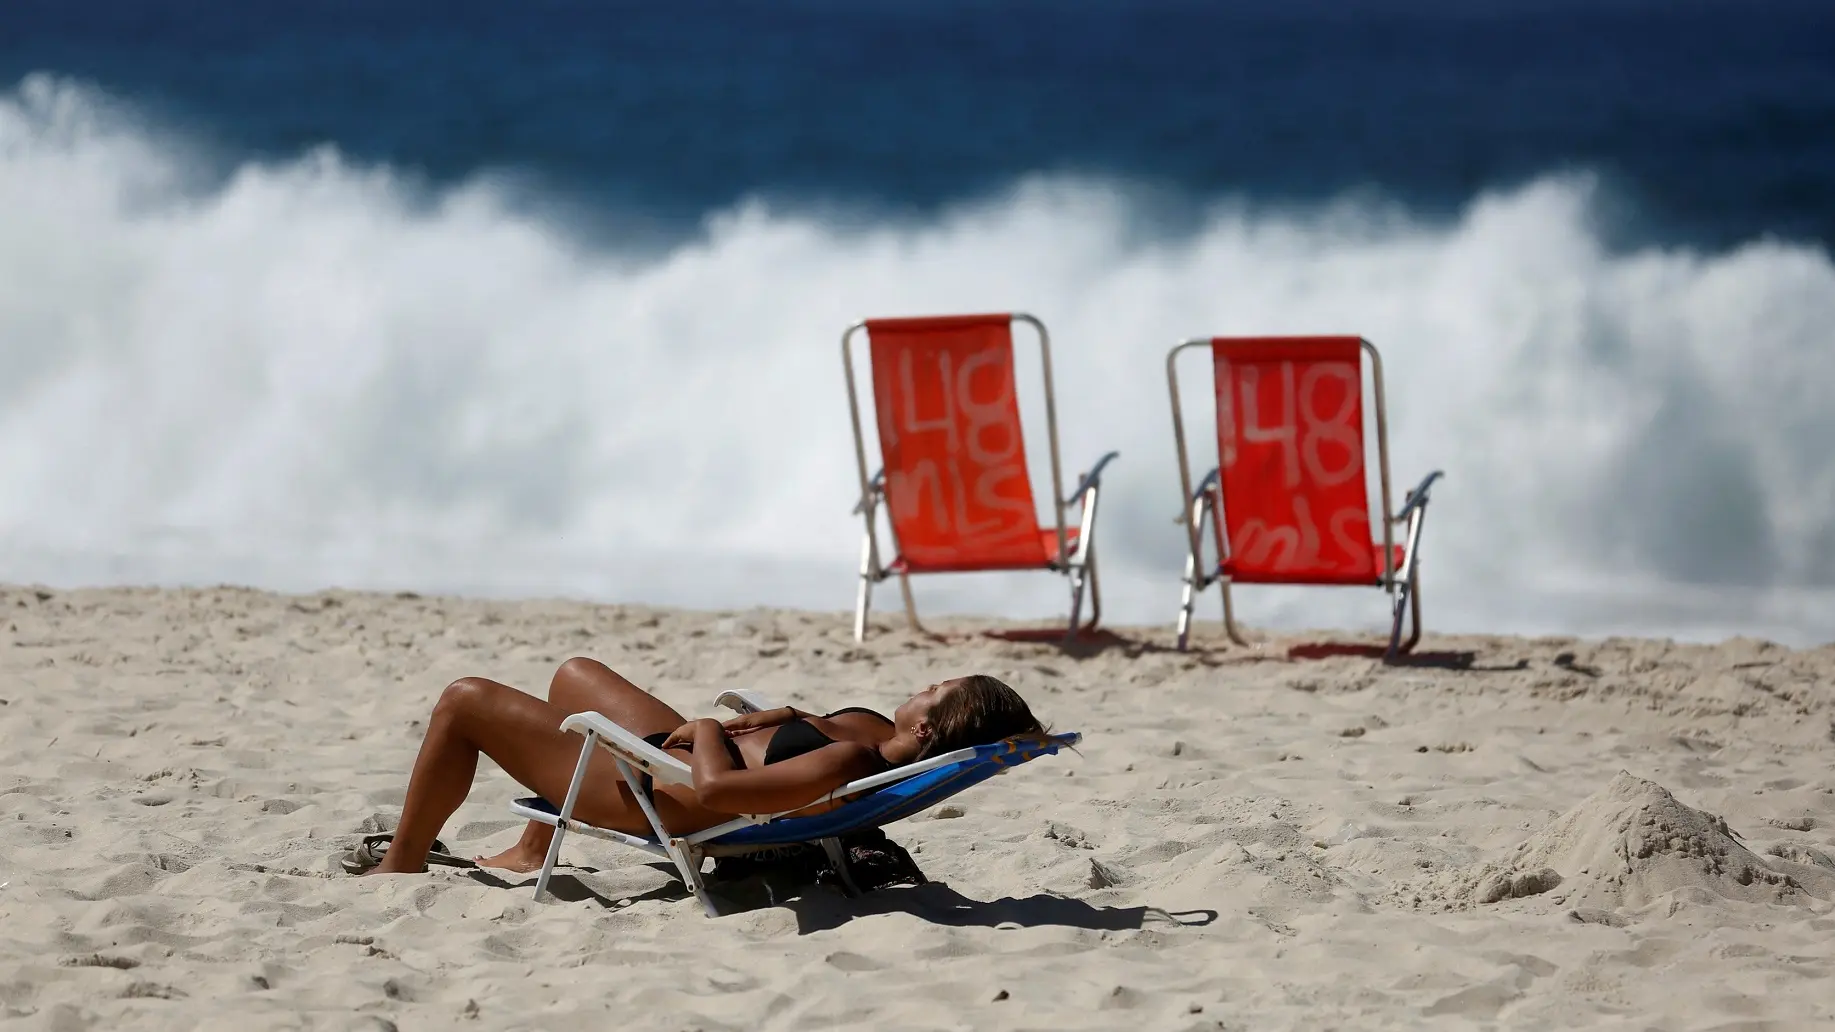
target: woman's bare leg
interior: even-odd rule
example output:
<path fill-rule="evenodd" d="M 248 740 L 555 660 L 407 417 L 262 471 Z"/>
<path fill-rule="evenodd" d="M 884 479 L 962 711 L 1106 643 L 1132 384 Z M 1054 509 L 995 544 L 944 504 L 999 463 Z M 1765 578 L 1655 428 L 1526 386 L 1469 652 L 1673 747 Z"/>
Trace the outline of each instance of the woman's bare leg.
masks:
<path fill-rule="evenodd" d="M 463 678 L 448 686 L 437 703 L 413 771 L 396 834 L 377 874 L 424 871 L 425 856 L 436 834 L 469 793 L 480 752 L 491 757 L 518 782 L 551 799 L 562 798 L 572 778 L 581 738 L 558 730 L 562 718 L 576 711 L 482 678 Z M 602 685 L 599 710 L 638 735 L 673 730 L 684 721 L 677 712 L 595 661 L 575 659 L 563 664 L 554 681 L 565 704 L 592 685 Z M 648 830 L 646 821 L 610 763 L 593 765 L 576 803 L 576 814 L 595 825 L 637 832 Z M 659 793 L 659 814 L 672 825 L 708 819 L 691 800 L 674 799 Z"/>
<path fill-rule="evenodd" d="M 599 712 L 626 729 L 642 734 L 676 730 L 686 719 L 652 695 L 598 661 L 578 658 L 563 663 L 552 680 L 548 695 L 549 702 L 565 714 Z M 518 842 L 500 854 L 474 857 L 480 865 L 525 873 L 535 871 L 543 865 L 554 833 L 553 826 L 530 820 Z M 558 803 L 560 797 L 548 797 Z"/>

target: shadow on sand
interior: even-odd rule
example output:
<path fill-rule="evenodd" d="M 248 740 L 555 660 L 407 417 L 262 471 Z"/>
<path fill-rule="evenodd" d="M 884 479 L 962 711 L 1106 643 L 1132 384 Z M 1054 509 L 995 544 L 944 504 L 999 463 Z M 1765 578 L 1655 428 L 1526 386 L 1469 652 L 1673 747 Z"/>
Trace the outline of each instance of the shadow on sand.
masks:
<path fill-rule="evenodd" d="M 1480 666 L 1476 664 L 1477 653 L 1473 651 L 1418 651 L 1400 655 L 1387 665 L 1404 668 L 1425 668 L 1480 672 L 1506 672 L 1528 669 L 1528 661 L 1522 658 L 1510 665 Z M 1322 642 L 1297 645 L 1290 648 L 1287 653 L 1289 660 L 1305 661 L 1335 658 L 1361 658 L 1382 661 L 1387 649 L 1380 645 L 1358 643 Z"/>
<path fill-rule="evenodd" d="M 837 893 L 817 891 L 785 903 L 797 915 L 800 933 L 805 934 L 837 928 L 857 918 L 903 912 L 937 925 L 957 927 L 1030 927 L 1053 926 L 1102 930 L 1133 930 L 1156 924 L 1168 927 L 1201 927 L 1213 923 L 1219 915 L 1211 910 L 1172 912 L 1152 907 L 1097 907 L 1078 899 L 1046 894 L 982 901 L 969 898 L 938 882 L 920 886 L 887 888 L 853 900 Z"/>
<path fill-rule="evenodd" d="M 1360 658 L 1382 661 L 1386 655 L 1386 647 L 1381 645 L 1346 642 L 1319 642 L 1294 645 L 1287 650 L 1289 660 L 1308 661 L 1341 658 Z M 1420 651 L 1398 655 L 1390 665 L 1462 670 L 1471 669 L 1476 659 L 1476 653 L 1469 651 Z"/>
<path fill-rule="evenodd" d="M 1202 927 L 1216 922 L 1219 912 L 1212 910 L 1169 911 L 1153 907 L 1098 907 L 1074 898 L 1046 894 L 986 901 L 971 899 L 940 883 L 882 889 L 854 899 L 817 884 L 774 885 L 761 878 L 710 885 L 724 916 L 778 907 L 789 908 L 797 917 L 800 935 L 841 927 L 854 919 L 876 915 L 905 913 L 940 926 L 989 928 L 1054 926 L 1100 930 L 1135 930 L 1150 926 L 1173 927 Z M 576 875 L 597 873 L 584 867 L 574 872 L 556 871 L 549 884 L 550 895 L 563 902 L 591 901 L 613 911 L 644 901 L 693 902 L 693 896 L 673 877 L 669 884 L 628 896 L 609 897 L 592 889 Z M 468 879 L 495 888 L 532 891 L 533 877 L 478 869 L 465 872 Z M 662 864 L 649 864 L 660 873 L 674 874 Z"/>
<path fill-rule="evenodd" d="M 567 869 L 557 868 L 549 882 L 548 891 L 551 898 L 564 902 L 592 901 L 605 908 L 615 910 L 648 900 L 671 901 L 693 898 L 676 878 L 674 868 L 655 863 L 644 865 L 670 877 L 669 883 L 647 891 L 626 896 L 608 896 L 596 891 L 578 876 L 598 873 L 597 869 L 586 867 Z M 488 887 L 515 890 L 532 897 L 536 876 L 479 868 L 465 872 L 468 879 Z"/>
<path fill-rule="evenodd" d="M 1018 628 L 956 633 L 928 633 L 928 639 L 941 644 L 958 643 L 976 638 L 1053 646 L 1070 659 L 1087 659 L 1113 651 L 1130 658 L 1154 654 L 1182 654 L 1204 666 L 1216 667 L 1268 662 L 1300 662 L 1339 658 L 1356 658 L 1383 661 L 1387 652 L 1384 645 L 1361 642 L 1321 642 L 1293 645 L 1284 652 L 1231 645 L 1213 645 L 1194 642 L 1185 650 L 1179 650 L 1169 634 L 1164 642 L 1146 636 L 1103 630 L 1081 633 L 1068 643 L 1059 628 Z M 1503 672 L 1527 669 L 1528 660 L 1518 660 L 1510 665 L 1478 666 L 1476 651 L 1437 651 L 1418 651 L 1401 655 L 1387 665 L 1403 668 L 1424 668 L 1479 672 Z"/>
<path fill-rule="evenodd" d="M 971 638 L 986 638 L 1001 641 L 1057 646 L 1066 655 L 1079 659 L 1092 657 L 1111 651 L 1118 651 L 1130 658 L 1148 654 L 1177 652 L 1173 644 L 1156 642 L 1143 637 L 1129 636 L 1101 629 L 1079 633 L 1074 639 L 1066 642 L 1063 628 L 1010 628 L 977 632 L 956 636 L 956 641 Z M 936 635 L 937 640 L 948 641 L 949 637 Z"/>

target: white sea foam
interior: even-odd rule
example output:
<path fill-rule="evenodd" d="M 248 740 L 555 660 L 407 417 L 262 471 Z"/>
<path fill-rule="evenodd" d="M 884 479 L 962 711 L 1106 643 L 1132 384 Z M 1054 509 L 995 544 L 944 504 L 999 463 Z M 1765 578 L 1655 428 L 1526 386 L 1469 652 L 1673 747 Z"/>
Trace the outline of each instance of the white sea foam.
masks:
<path fill-rule="evenodd" d="M 1221 204 L 1176 234 L 1153 232 L 1126 188 L 1097 180 L 1038 179 L 921 222 L 866 226 L 754 203 L 713 215 L 692 239 L 664 248 L 584 239 L 484 182 L 433 193 L 326 151 L 200 180 L 191 146 L 83 89 L 36 77 L 0 99 L 0 579 L 75 583 L 240 581 L 293 590 L 333 585 L 573 595 L 725 607 L 764 604 L 846 608 L 857 554 L 852 458 L 836 334 L 859 315 L 1027 309 L 1051 324 L 1067 474 L 1115 447 L 1101 537 L 1110 618 L 1165 623 L 1173 610 L 1181 545 L 1163 356 L 1175 339 L 1219 332 L 1360 332 L 1386 354 L 1397 480 L 1443 467 L 1424 553 L 1429 624 L 1440 628 L 1707 635 L 1744 631 L 1798 641 L 1835 639 L 1835 269 L 1817 247 L 1759 241 L 1726 253 L 1607 250 L 1589 224 L 1590 182 L 1562 176 L 1475 198 L 1456 218 L 1434 221 L 1350 201 L 1306 213 Z M 1386 614 L 1377 592 L 1248 590 L 1243 611 L 1264 624 L 1371 626 Z M 1059 604 L 1059 585 L 1040 575 L 922 581 L 919 598 L 939 608 L 1043 615 Z"/>

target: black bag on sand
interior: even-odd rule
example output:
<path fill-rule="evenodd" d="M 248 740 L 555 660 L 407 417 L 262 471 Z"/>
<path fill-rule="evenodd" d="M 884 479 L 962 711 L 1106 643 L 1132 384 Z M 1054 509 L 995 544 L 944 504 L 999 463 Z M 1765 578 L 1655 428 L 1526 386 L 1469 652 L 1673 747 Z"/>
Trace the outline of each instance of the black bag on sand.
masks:
<path fill-rule="evenodd" d="M 716 858 L 710 881 L 731 882 L 755 877 L 784 878 L 800 885 L 831 885 L 846 892 L 846 882 L 819 843 L 798 843 L 744 855 Z M 898 884 L 921 885 L 928 881 L 908 852 L 877 827 L 844 834 L 840 839 L 849 874 L 856 886 L 866 893 Z"/>

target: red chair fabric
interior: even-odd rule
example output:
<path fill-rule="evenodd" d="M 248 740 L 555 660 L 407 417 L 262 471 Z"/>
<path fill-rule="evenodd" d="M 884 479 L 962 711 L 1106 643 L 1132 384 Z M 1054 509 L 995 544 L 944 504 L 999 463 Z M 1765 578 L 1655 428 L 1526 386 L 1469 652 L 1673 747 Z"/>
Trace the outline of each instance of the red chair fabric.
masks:
<path fill-rule="evenodd" d="M 1366 486 L 1360 338 L 1354 337 L 1285 337 L 1277 338 L 1215 338 L 1212 343 L 1217 409 L 1224 531 L 1228 548 L 1219 570 L 1240 583 L 1373 585 L 1382 579 L 1382 545 L 1373 538 Z M 1395 548 L 1392 570 L 1402 562 L 1401 548 Z"/>
<path fill-rule="evenodd" d="M 1056 528 L 1041 531 L 1028 474 L 1016 393 L 1010 318 L 1009 314 L 868 320 L 877 425 L 885 471 L 888 511 L 900 554 L 894 567 L 911 573 L 1042 568 L 1049 566 L 1057 551 Z"/>
<path fill-rule="evenodd" d="M 1044 563 L 1031 563 L 1021 566 L 1003 565 L 991 566 L 972 563 L 965 565 L 954 565 L 948 562 L 936 563 L 919 567 L 913 566 L 905 557 L 900 557 L 887 567 L 894 573 L 974 572 L 984 570 L 1028 569 L 1037 568 Z M 1057 559 L 1057 537 L 1055 528 L 1039 530 L 1038 535 L 1046 562 Z M 1080 536 L 1080 527 L 1070 526 L 1066 528 L 1066 545 L 1074 555 Z"/>

